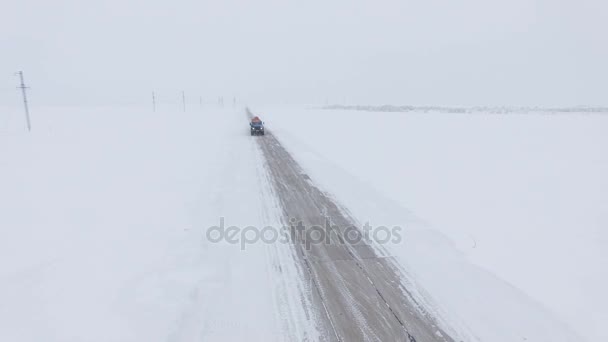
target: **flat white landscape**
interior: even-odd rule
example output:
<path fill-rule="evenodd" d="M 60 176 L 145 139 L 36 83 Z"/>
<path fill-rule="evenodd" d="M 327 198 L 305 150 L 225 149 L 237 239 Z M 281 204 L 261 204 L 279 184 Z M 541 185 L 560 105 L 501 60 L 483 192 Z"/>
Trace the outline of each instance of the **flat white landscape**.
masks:
<path fill-rule="evenodd" d="M 257 111 L 272 131 L 319 184 L 337 198 L 362 223 L 370 221 L 371 225 L 404 225 L 405 231 L 403 245 L 386 245 L 412 276 L 451 318 L 453 324 L 464 327 L 482 341 L 512 341 L 525 338 L 537 341 L 575 340 L 604 341 L 608 336 L 604 326 L 608 318 L 608 200 L 608 114 L 551 114 L 543 113 L 511 114 L 400 113 L 310 109 L 294 107 L 258 106 Z M 555 324 L 574 330 L 580 337 L 569 339 L 564 331 L 555 328 Z M 489 272 L 483 273 L 471 268 L 471 262 Z"/>
<path fill-rule="evenodd" d="M 33 132 L 25 132 L 21 108 L 3 108 L 0 131 L 0 341 L 81 341 L 318 340 L 318 333 L 299 295 L 303 289 L 288 244 L 253 244 L 243 251 L 236 245 L 208 242 L 204 232 L 224 217 L 227 225 L 280 226 L 281 212 L 272 193 L 260 152 L 250 136 L 243 108 L 209 107 L 184 113 L 179 110 L 128 108 L 33 108 Z M 608 116 L 602 115 L 384 113 L 280 107 L 251 107 L 308 173 L 312 180 L 344 206 L 361 223 L 403 227 L 402 242 L 381 246 L 399 261 L 406 275 L 405 283 L 427 309 L 438 316 L 449 331 L 466 341 L 603 341 L 608 337 L 602 325 L 608 318 L 608 232 L 608 154 Z"/>
<path fill-rule="evenodd" d="M 227 225 L 278 225 L 279 212 L 270 196 L 259 153 L 248 135 L 244 109 L 213 109 L 184 113 L 178 109 L 153 112 L 148 108 L 36 108 L 32 110 L 33 132 L 25 131 L 21 109 L 4 108 L 0 133 L 0 341 L 134 341 L 275 340 L 314 338 L 315 332 L 296 293 L 298 288 L 288 245 L 251 245 L 243 252 L 238 245 L 208 242 L 205 231 L 224 217 Z M 282 260 L 286 260 L 280 277 L 277 270 Z"/>

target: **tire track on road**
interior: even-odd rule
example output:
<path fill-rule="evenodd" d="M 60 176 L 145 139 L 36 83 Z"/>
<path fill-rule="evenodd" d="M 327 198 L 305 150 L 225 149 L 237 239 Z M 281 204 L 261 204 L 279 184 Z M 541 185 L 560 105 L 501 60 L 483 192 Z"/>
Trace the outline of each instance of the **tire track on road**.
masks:
<path fill-rule="evenodd" d="M 274 135 L 266 129 L 266 136 L 254 137 L 262 152 L 275 192 L 283 211 L 285 222 L 301 222 L 305 228 L 304 235 L 296 234 L 292 243 L 309 274 L 312 287 L 321 300 L 316 300 L 318 316 L 323 317 L 318 324 L 328 340 L 349 341 L 397 341 L 420 342 L 433 341 L 450 342 L 454 341 L 446 332 L 437 326 L 436 320 L 420 308 L 402 289 L 401 274 L 391 258 L 381 257 L 372 246 L 364 242 L 352 244 L 343 239 L 348 228 L 357 227 L 353 219 L 344 214 L 340 206 L 315 185 Z M 305 236 L 311 227 L 321 227 L 328 236 L 332 236 L 331 243 L 313 244 L 306 245 Z M 248 111 L 248 118 L 253 115 Z"/>

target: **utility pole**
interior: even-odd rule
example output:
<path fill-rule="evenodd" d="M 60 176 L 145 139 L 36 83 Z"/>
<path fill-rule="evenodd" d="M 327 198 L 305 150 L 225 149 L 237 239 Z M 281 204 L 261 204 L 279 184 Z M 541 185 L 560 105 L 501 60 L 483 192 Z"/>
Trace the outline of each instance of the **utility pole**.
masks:
<path fill-rule="evenodd" d="M 152 92 L 152 100 L 153 108 L 153 112 L 156 112 L 156 101 L 155 92 Z"/>
<path fill-rule="evenodd" d="M 20 76 L 20 86 L 16 88 L 23 90 L 22 91 L 23 99 L 24 103 L 25 113 L 28 131 L 31 131 L 31 125 L 29 111 L 28 103 L 27 98 L 26 89 L 29 89 L 25 85 L 23 73 L 24 72 L 20 71 L 15 74 Z"/>
<path fill-rule="evenodd" d="M 185 113 L 186 109 L 186 104 L 185 95 L 185 91 L 182 91 L 182 96 L 183 110 Z"/>
<path fill-rule="evenodd" d="M 199 100 L 200 104 L 200 107 L 203 108 L 203 98 L 201 95 Z"/>

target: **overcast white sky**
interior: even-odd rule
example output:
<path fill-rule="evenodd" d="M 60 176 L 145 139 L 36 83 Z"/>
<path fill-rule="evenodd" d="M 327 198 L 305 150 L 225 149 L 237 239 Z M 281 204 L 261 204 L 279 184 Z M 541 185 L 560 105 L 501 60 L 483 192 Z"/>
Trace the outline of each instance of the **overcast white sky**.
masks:
<path fill-rule="evenodd" d="M 220 95 L 237 97 L 243 101 L 273 103 L 320 103 L 324 102 L 357 104 L 520 105 L 608 105 L 608 2 L 601 0 L 285 0 L 215 0 L 2 0 L 0 7 L 0 104 L 12 105 L 19 101 L 13 72 L 23 69 L 30 87 L 32 102 L 40 104 L 83 104 L 148 103 L 151 90 L 156 90 L 163 101 L 175 101 L 183 88 L 193 102 L 200 94 L 210 101 Z"/>

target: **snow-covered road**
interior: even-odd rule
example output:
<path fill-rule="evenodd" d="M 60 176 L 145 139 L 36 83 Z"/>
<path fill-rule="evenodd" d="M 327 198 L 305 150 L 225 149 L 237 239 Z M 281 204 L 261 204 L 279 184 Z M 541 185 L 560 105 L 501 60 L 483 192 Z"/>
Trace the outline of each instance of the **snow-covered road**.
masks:
<path fill-rule="evenodd" d="M 372 241 L 365 241 L 358 226 L 335 201 L 313 184 L 310 179 L 275 137 L 268 130 L 265 135 L 256 139 L 264 155 L 276 194 L 282 206 L 285 223 L 291 225 L 292 244 L 309 276 L 312 287 L 311 302 L 318 295 L 317 317 L 321 318 L 320 324 L 323 337 L 329 340 L 348 341 L 453 341 L 443 328 L 438 326 L 435 318 L 426 312 L 402 286 L 402 278 L 393 258 L 387 257 L 374 248 Z M 348 232 L 355 233 L 349 238 Z"/>

